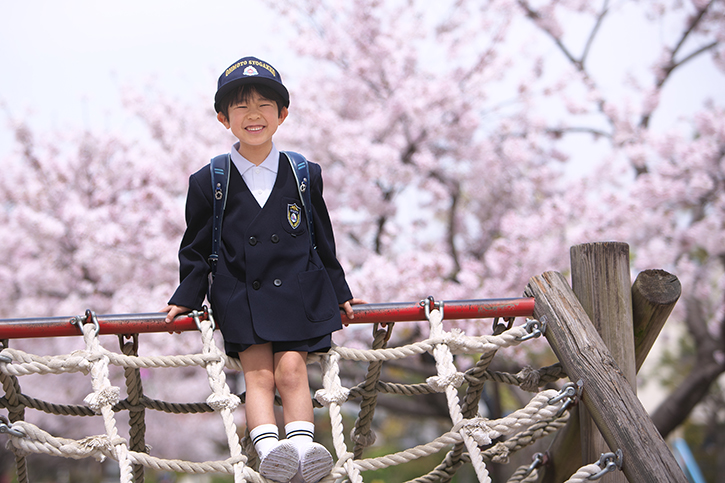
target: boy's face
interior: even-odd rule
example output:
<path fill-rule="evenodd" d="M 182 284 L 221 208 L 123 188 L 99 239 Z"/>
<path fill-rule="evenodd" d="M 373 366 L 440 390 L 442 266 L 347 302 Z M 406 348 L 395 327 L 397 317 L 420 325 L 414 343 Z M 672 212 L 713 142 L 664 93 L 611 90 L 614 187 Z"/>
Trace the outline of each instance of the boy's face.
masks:
<path fill-rule="evenodd" d="M 245 99 L 239 100 L 231 105 L 228 110 L 228 119 L 223 112 L 218 113 L 217 118 L 226 128 L 231 130 L 240 143 L 239 151 L 242 155 L 251 160 L 245 153 L 254 153 L 266 151 L 265 156 L 271 151 L 272 137 L 278 128 L 284 121 L 289 113 L 285 106 L 279 111 L 276 102 L 265 98 L 254 91 Z"/>

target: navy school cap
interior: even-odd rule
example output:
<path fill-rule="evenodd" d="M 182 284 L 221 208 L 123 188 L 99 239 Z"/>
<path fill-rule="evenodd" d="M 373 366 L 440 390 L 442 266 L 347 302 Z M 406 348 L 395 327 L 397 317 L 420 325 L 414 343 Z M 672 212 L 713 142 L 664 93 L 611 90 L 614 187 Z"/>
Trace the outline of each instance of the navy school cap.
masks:
<path fill-rule="evenodd" d="M 249 84 L 253 83 L 266 85 L 272 88 L 283 98 L 285 102 L 284 106 L 289 108 L 289 93 L 283 84 L 279 72 L 269 64 L 254 57 L 244 57 L 227 68 L 221 75 L 218 80 L 218 87 L 215 96 L 215 101 L 214 106 L 217 113 L 221 111 L 220 101 L 223 97 L 234 89 L 244 84 Z"/>

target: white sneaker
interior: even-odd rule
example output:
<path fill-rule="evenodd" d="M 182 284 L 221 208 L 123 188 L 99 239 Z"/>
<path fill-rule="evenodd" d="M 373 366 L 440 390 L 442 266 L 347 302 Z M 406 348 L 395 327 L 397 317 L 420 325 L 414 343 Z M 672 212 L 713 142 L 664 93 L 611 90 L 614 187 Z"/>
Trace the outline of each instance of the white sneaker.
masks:
<path fill-rule="evenodd" d="M 318 443 L 314 442 L 305 447 L 299 456 L 299 471 L 295 476 L 294 483 L 316 483 L 330 473 L 334 465 L 332 456 L 326 448 Z"/>
<path fill-rule="evenodd" d="M 299 466 L 299 455 L 295 446 L 287 440 L 281 440 L 261 459 L 259 467 L 259 473 L 266 478 L 282 483 L 288 483 L 294 475 L 298 472 Z"/>

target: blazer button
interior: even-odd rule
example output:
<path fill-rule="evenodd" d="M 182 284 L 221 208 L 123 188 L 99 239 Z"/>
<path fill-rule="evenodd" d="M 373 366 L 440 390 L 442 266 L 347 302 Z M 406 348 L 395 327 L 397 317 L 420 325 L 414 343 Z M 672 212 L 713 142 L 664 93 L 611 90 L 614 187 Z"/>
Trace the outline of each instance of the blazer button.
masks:
<path fill-rule="evenodd" d="M 255 246 L 257 244 L 257 240 L 256 237 L 253 236 L 249 238 L 249 243 L 251 246 Z"/>
<path fill-rule="evenodd" d="M 279 241 L 279 236 L 277 234 L 273 234 L 272 236 L 271 234 L 271 239 L 272 243 L 278 243 Z"/>
<path fill-rule="evenodd" d="M 260 282 L 255 280 L 252 284 L 252 286 L 254 290 L 259 290 L 261 286 L 261 284 Z"/>
<path fill-rule="evenodd" d="M 275 279 L 273 282 L 274 286 L 278 287 L 282 285 L 282 281 L 279 279 Z"/>

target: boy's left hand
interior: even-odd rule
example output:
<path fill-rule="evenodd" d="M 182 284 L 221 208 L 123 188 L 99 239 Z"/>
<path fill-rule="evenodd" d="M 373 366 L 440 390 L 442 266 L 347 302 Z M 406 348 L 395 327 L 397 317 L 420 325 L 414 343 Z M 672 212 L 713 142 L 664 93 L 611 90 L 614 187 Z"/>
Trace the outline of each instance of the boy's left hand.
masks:
<path fill-rule="evenodd" d="M 348 319 L 354 319 L 354 313 L 351 305 L 366 304 L 367 302 L 360 299 L 354 298 L 347 301 L 342 304 L 340 304 L 340 308 L 344 311 Z"/>

